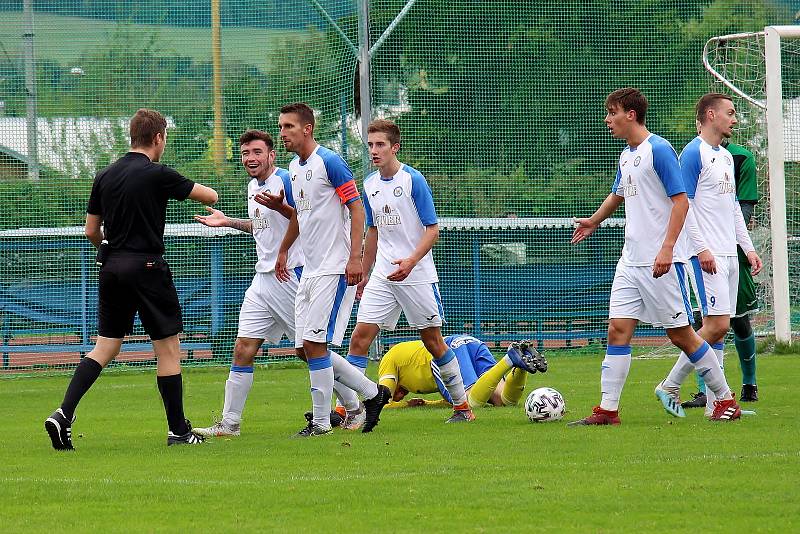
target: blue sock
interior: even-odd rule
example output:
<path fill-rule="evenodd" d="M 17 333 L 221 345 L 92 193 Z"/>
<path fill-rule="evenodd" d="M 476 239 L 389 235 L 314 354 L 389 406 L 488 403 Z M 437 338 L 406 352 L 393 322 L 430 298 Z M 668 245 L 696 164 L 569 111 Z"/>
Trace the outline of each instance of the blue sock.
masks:
<path fill-rule="evenodd" d="M 705 393 L 705 389 L 706 387 L 705 382 L 703 378 L 699 373 L 695 373 L 696 380 L 697 382 L 698 392 L 703 393 Z"/>
<path fill-rule="evenodd" d="M 360 356 L 348 354 L 346 359 L 350 364 L 359 369 L 365 374 L 368 366 L 368 356 Z"/>

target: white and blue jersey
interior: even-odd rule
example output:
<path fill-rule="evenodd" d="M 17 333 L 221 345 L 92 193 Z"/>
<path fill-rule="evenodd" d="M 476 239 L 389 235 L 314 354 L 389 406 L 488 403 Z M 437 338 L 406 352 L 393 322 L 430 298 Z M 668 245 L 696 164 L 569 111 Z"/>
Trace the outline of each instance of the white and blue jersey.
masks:
<path fill-rule="evenodd" d="M 458 361 L 465 389 L 471 388 L 479 378 L 496 364 L 496 360 L 484 342 L 474 337 L 467 335 L 452 335 L 444 338 L 445 343 L 453 350 Z M 440 393 L 445 399 L 452 404 L 452 399 L 442 381 L 438 368 L 432 360 L 431 365 L 434 378 Z"/>
<path fill-rule="evenodd" d="M 285 195 L 285 201 L 290 207 L 295 207 L 289 173 L 285 169 L 278 168 L 261 184 L 254 178 L 249 182 L 247 194 L 248 204 L 248 215 L 252 224 L 252 231 L 256 245 L 257 261 L 255 268 L 256 272 L 265 273 L 274 271 L 276 261 L 279 248 L 289 223 L 288 219 L 281 214 L 258 203 L 253 199 L 257 194 L 266 193 L 277 195 L 283 190 Z M 287 263 L 287 268 L 294 269 L 303 265 L 303 254 L 300 243 L 296 242 L 289 248 Z"/>
<path fill-rule="evenodd" d="M 409 285 L 439 282 L 431 251 L 426 254 L 417 264 L 406 279 L 400 282 L 387 281 L 387 276 L 397 269 L 397 265 L 392 265 L 393 261 L 410 257 L 421 241 L 427 227 L 438 223 L 431 190 L 423 175 L 415 169 L 407 165 L 402 165 L 399 171 L 392 177 L 382 177 L 379 172 L 372 173 L 364 181 L 364 199 L 367 226 L 377 228 L 378 237 L 376 262 L 372 275 L 393 284 Z"/>
<path fill-rule="evenodd" d="M 350 222 L 349 211 L 346 205 L 360 198 L 352 173 L 343 158 L 327 148 L 318 145 L 306 161 L 301 161 L 298 156 L 288 165 L 300 233 L 299 237 L 305 260 L 303 278 L 331 274 L 344 274 L 346 265 L 350 255 Z"/>
<path fill-rule="evenodd" d="M 741 241 L 742 249 L 746 252 L 754 250 L 736 197 L 735 179 L 733 157 L 725 147 L 711 145 L 698 136 L 685 147 L 680 156 L 682 174 L 693 214 L 694 222 L 687 220 L 687 234 L 691 237 L 690 252 L 694 255 L 706 249 L 716 256 L 737 256 L 737 241 Z M 696 223 L 696 231 L 688 225 Z"/>
<path fill-rule="evenodd" d="M 652 266 L 665 238 L 673 204 L 670 197 L 686 192 L 676 152 L 667 140 L 651 133 L 641 144 L 634 148 L 627 146 L 620 156 L 616 179 L 611 192 L 624 197 L 626 222 L 625 227 L 625 242 L 620 260 L 627 266 Z M 673 248 L 673 262 L 685 262 L 687 255 L 685 237 L 682 232 Z"/>

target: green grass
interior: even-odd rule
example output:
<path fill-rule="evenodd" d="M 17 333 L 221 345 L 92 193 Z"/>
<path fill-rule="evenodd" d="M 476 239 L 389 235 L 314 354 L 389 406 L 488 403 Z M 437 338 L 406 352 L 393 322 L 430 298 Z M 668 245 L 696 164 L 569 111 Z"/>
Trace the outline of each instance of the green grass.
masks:
<path fill-rule="evenodd" d="M 82 55 L 93 52 L 97 47 L 107 42 L 118 26 L 118 22 L 41 13 L 34 13 L 35 53 L 38 58 L 54 60 L 66 66 L 80 66 L 79 62 Z M 234 60 L 252 64 L 264 70 L 268 61 L 269 50 L 278 40 L 285 40 L 289 35 L 296 39 L 308 33 L 296 30 L 247 28 L 221 28 L 221 36 L 223 60 Z M 211 61 L 211 28 L 192 28 L 158 25 L 137 24 L 131 27 L 138 33 L 145 34 L 155 32 L 158 36 L 158 45 L 166 52 L 200 61 Z M 24 28 L 24 17 L 21 11 L 0 11 L 3 22 L 0 26 L 0 45 L 8 54 L 21 56 L 23 43 L 21 36 Z"/>
<path fill-rule="evenodd" d="M 759 376 L 762 401 L 754 405 L 759 414 L 734 424 L 708 423 L 697 410 L 683 420 L 668 418 L 652 395 L 652 387 L 670 368 L 672 360 L 635 360 L 623 397 L 620 428 L 567 428 L 563 423 L 528 424 L 520 408 L 483 409 L 472 425 L 444 426 L 447 411 L 434 408 L 385 412 L 374 434 L 336 432 L 334 436 L 302 441 L 287 438 L 303 426 L 302 413 L 309 404 L 306 370 L 258 368 L 240 439 L 218 439 L 198 447 L 166 447 L 163 415 L 153 373 L 106 373 L 82 402 L 74 429 L 75 453 L 53 452 L 41 422 L 60 401 L 69 376 L 0 380 L 0 404 L 4 412 L 0 452 L 0 523 L 3 531 L 186 531 L 190 529 L 229 531 L 427 532 L 702 531 L 719 532 L 788 531 L 800 513 L 797 495 L 800 433 L 793 393 L 800 378 L 800 359 L 797 354 L 760 356 Z M 598 398 L 599 356 L 551 357 L 551 372 L 533 376 L 528 387 L 547 385 L 558 388 L 568 401 L 568 420 L 585 416 Z M 198 425 L 208 424 L 221 406 L 226 369 L 188 369 L 185 374 L 187 415 Z M 728 358 L 728 375 L 737 391 L 739 373 L 735 355 Z"/>

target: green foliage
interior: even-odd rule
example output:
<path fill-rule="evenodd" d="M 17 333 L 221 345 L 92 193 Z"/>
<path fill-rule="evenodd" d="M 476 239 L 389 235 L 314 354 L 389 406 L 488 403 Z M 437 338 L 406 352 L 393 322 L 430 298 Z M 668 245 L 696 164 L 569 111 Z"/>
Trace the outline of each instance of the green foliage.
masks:
<path fill-rule="evenodd" d="M 4 211 L 11 216 L 0 217 L 0 229 L 83 225 L 85 220 L 86 206 L 91 185 L 91 180 L 83 178 L 69 179 L 45 169 L 41 174 L 39 182 L 32 182 L 28 180 L 0 181 L 0 194 L 4 200 Z"/>
<path fill-rule="evenodd" d="M 650 0 L 623 3 L 608 0 L 569 6 L 543 1 L 525 3 L 511 10 L 505 2 L 475 2 L 466 9 L 463 3 L 435 0 L 417 3 L 374 59 L 377 94 L 388 102 L 395 98 L 387 88 L 404 86 L 410 110 L 397 118 L 404 132 L 406 158 L 428 161 L 427 173 L 452 177 L 448 194 L 467 198 L 475 184 L 469 178 L 475 168 L 486 176 L 505 175 L 509 169 L 520 169 L 512 197 L 521 201 L 516 207 L 522 212 L 548 214 L 560 209 L 582 209 L 588 204 L 578 191 L 590 191 L 591 201 L 600 199 L 596 187 L 608 192 L 621 144 L 611 139 L 602 123 L 605 94 L 621 86 L 637 86 L 646 93 L 652 105 L 647 119 L 651 130 L 669 139 L 678 150 L 694 136 L 693 101 L 708 89 L 708 78 L 698 61 L 705 39 L 731 30 L 761 29 L 767 21 L 789 21 L 788 13 L 773 3 L 727 2 L 665 2 Z M 371 3 L 378 34 L 403 4 L 398 0 L 381 0 Z M 496 193 L 501 202 L 508 202 L 509 189 Z M 530 207 L 530 187 L 537 189 Z M 474 194 L 481 196 L 480 185 Z"/>
<path fill-rule="evenodd" d="M 708 87 L 708 79 L 698 62 L 703 43 L 711 35 L 762 28 L 767 22 L 788 22 L 792 16 L 779 2 L 648 0 L 622 3 L 612 0 L 563 5 L 541 0 L 521 4 L 514 9 L 501 2 L 465 3 L 430 0 L 417 3 L 373 58 L 373 92 L 378 112 L 395 105 L 404 140 L 402 158 L 429 176 L 441 216 L 495 216 L 510 210 L 521 216 L 568 216 L 590 212 L 609 190 L 621 143 L 610 138 L 602 121 L 604 95 L 618 86 L 636 85 L 650 97 L 649 127 L 679 148 L 694 135 L 693 103 Z M 220 177 L 208 159 L 213 117 L 209 32 L 190 34 L 170 26 L 175 13 L 186 12 L 172 2 L 149 3 L 101 2 L 38 3 L 40 10 L 114 20 L 116 24 L 63 17 L 64 25 L 79 21 L 101 41 L 85 46 L 72 64 L 50 52 L 37 62 L 39 113 L 44 116 L 126 117 L 144 105 L 161 110 L 175 121 L 164 159 L 192 178 L 220 189 L 224 209 L 241 213 L 245 177 L 237 165 L 235 142 L 242 130 L 253 127 L 275 132 L 278 108 L 289 101 L 307 101 L 320 112 L 316 135 L 324 143 L 339 147 L 343 121 L 354 122 L 358 90 L 356 61 L 337 33 L 325 24 L 265 36 L 247 28 L 223 38 L 225 57 L 223 64 L 224 131 L 235 151 Z M 10 115 L 24 116 L 25 104 L 21 57 L 13 50 L 0 60 L 0 94 Z M 269 19 L 274 2 L 252 5 L 239 1 L 225 3 L 223 13 L 235 13 L 231 25 Z M 370 5 L 373 43 L 405 3 L 400 0 L 377 0 Z M 80 207 L 89 193 L 85 182 L 66 188 L 65 210 L 58 221 L 81 220 Z M 357 41 L 357 16 L 345 3 L 324 2 L 350 40 Z M 25 184 L 4 184 L 9 193 L 19 192 L 21 221 L 43 210 L 38 195 L 25 195 Z M 170 208 L 170 221 L 185 221 L 195 209 L 187 204 Z M 84 76 L 69 75 L 69 65 L 80 63 Z M 279 145 L 279 164 L 286 165 L 291 157 Z M 359 145 L 349 130 L 344 137 L 351 148 Z M 104 164 L 111 160 L 107 150 L 98 154 Z M 129 22 L 166 23 L 162 26 L 146 26 Z M 56 15 L 41 15 L 52 26 Z M 117 154 L 125 149 L 117 142 Z"/>
<path fill-rule="evenodd" d="M 60 13 L 99 19 L 120 20 L 148 24 L 163 24 L 173 26 L 209 26 L 211 19 L 211 0 L 199 0 L 192 3 L 191 9 L 186 9 L 186 2 L 182 0 L 118 0 L 111 2 L 107 0 L 38 0 L 34 3 L 36 12 Z M 220 3 L 220 13 L 222 24 L 226 26 L 234 26 L 267 25 L 280 28 L 303 28 L 310 24 L 318 24 L 322 22 L 321 17 L 313 9 L 297 9 L 296 3 L 273 0 L 261 0 L 255 3 L 245 0 L 227 0 Z M 335 14 L 354 10 L 354 6 L 334 0 L 319 0 L 320 4 Z M 22 9 L 22 0 L 8 0 L 4 4 L 11 4 L 11 8 Z"/>
<path fill-rule="evenodd" d="M 246 216 L 244 201 L 248 178 L 239 165 L 236 147 L 221 176 L 217 175 L 209 155 L 213 116 L 211 105 L 211 64 L 172 54 L 161 45 L 161 31 L 144 30 L 128 23 L 119 23 L 100 45 L 89 48 L 79 62 L 85 74 L 77 77 L 68 75 L 66 66 L 47 60 L 40 61 L 37 75 L 39 116 L 127 117 L 140 107 L 153 107 L 171 118 L 178 127 L 169 130 L 167 149 L 162 160 L 192 178 L 218 189 L 221 198 L 220 207 L 233 215 Z M 275 131 L 279 106 L 291 100 L 304 100 L 325 111 L 317 128 L 323 137 L 336 130 L 340 120 L 338 112 L 343 96 L 329 90 L 335 83 L 337 60 L 324 53 L 330 36 L 312 29 L 302 36 L 289 33 L 269 52 L 272 69 L 265 73 L 245 62 L 229 62 L 224 64 L 223 79 L 226 135 L 233 145 L 243 130 L 251 127 Z M 63 184 L 58 199 L 59 210 L 50 218 L 41 221 L 41 213 L 48 213 L 53 202 L 38 185 L 18 180 L 0 180 L 0 188 L 10 197 L 18 215 L 0 220 L 1 227 L 82 225 L 93 172 L 72 166 L 65 174 L 82 176 L 80 180 L 69 180 L 47 169 L 44 177 Z M 0 98 L 6 99 L 6 111 L 13 115 L 25 115 L 25 101 L 19 86 L 25 82 L 17 65 L 8 62 L 9 76 L 0 78 Z M 100 139 L 93 137 L 84 148 L 96 158 L 98 170 L 126 151 L 125 132 L 114 127 L 113 150 L 109 151 Z M 193 202 L 170 204 L 167 222 L 187 222 L 200 209 Z M 299 59 L 291 63 L 294 72 L 284 72 L 284 58 L 299 53 Z M 79 165 L 80 158 L 64 153 L 61 159 Z M 280 161 L 287 164 L 291 156 L 281 152 Z M 68 145 L 63 142 L 55 145 L 54 151 Z M 297 80 L 293 85 L 287 79 Z"/>

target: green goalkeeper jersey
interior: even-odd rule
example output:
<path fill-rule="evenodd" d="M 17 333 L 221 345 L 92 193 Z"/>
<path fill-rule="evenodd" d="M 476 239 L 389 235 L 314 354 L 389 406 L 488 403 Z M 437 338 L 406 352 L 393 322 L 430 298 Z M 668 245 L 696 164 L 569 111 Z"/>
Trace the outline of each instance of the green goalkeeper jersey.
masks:
<path fill-rule="evenodd" d="M 726 147 L 728 151 L 732 154 L 734 160 L 736 195 L 739 201 L 747 201 L 756 203 L 759 199 L 757 184 L 756 167 L 754 155 L 750 151 L 743 147 L 734 143 L 728 143 Z"/>

